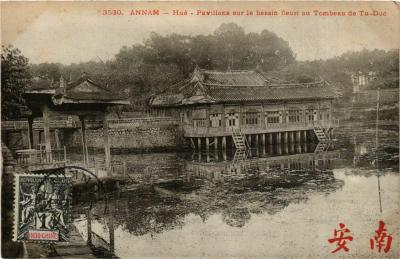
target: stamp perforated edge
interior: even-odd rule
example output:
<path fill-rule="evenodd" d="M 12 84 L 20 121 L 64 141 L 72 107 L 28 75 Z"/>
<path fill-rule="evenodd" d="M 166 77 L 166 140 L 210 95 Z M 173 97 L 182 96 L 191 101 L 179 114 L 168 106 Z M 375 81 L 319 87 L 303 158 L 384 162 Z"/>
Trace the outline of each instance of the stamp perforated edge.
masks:
<path fill-rule="evenodd" d="M 14 202 L 13 207 L 14 213 L 14 218 L 13 223 L 14 221 L 13 232 L 13 239 L 11 239 L 15 242 L 26 242 L 45 243 L 49 243 L 62 242 L 60 241 L 53 241 L 27 240 L 21 241 L 23 240 L 17 240 L 17 238 L 19 219 L 18 213 L 19 209 L 19 180 L 21 176 L 26 177 L 47 177 L 45 176 L 54 177 L 60 177 L 55 174 L 51 175 L 50 176 L 42 173 L 35 174 L 33 173 L 27 173 L 25 174 L 15 174 L 14 177 L 14 181 L 13 185 L 14 189 Z M 70 209 L 68 212 L 68 218 L 70 219 L 68 223 L 67 224 L 67 225 L 70 230 L 71 226 L 72 222 L 71 223 L 72 216 L 71 212 L 72 208 L 72 188 L 71 188 L 69 193 L 68 200 L 68 204 Z M 70 178 L 71 180 L 71 176 L 69 176 L 65 175 L 65 178 Z"/>
<path fill-rule="evenodd" d="M 13 209 L 14 213 L 13 214 L 14 218 L 13 223 L 14 221 L 13 232 L 13 238 L 12 240 L 16 242 L 17 240 L 17 234 L 18 224 L 19 216 L 18 218 L 19 204 L 19 181 L 19 177 L 24 174 L 15 174 L 14 177 L 14 181 L 13 186 L 14 196 Z"/>

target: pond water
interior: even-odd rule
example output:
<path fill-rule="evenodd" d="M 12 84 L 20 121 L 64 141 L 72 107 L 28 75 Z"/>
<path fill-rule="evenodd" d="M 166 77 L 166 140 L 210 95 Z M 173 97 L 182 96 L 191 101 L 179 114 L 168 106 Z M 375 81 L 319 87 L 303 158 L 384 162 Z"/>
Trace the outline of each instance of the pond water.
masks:
<path fill-rule="evenodd" d="M 249 257 L 268 258 L 321 258 L 342 256 L 356 258 L 379 257 L 399 258 L 400 242 L 400 228 L 398 154 L 398 133 L 391 131 L 380 131 L 377 152 L 375 148 L 375 132 L 371 129 L 347 128 L 335 133 L 335 142 L 315 154 L 316 144 L 304 144 L 273 146 L 253 150 L 246 159 L 232 153 L 188 153 L 120 154 L 113 157 L 130 162 L 129 175 L 134 188 L 129 189 L 129 182 L 125 191 L 114 195 L 107 201 L 96 201 L 92 210 L 92 231 L 106 243 L 114 242 L 115 255 L 124 258 L 184 257 L 197 258 Z M 386 229 L 393 239 L 390 251 L 380 253 L 370 248 L 370 240 L 374 236 L 380 220 L 384 220 Z M 339 223 L 345 223 L 354 241 L 347 241 L 348 252 L 330 253 L 338 247 L 327 240 L 334 237 L 334 229 L 339 229 Z M 75 210 L 76 227 L 86 237 L 87 220 L 81 210 Z M 80 208 L 86 204 L 77 204 Z"/>

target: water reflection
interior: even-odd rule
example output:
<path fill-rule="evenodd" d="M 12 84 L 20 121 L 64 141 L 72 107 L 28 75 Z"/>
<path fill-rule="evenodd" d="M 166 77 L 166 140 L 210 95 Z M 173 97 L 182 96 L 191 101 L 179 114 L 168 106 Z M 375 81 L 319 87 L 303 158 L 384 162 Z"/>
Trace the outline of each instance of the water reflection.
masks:
<path fill-rule="evenodd" d="M 175 161 L 178 165 L 173 168 L 180 168 L 172 174 L 169 167 L 164 166 L 165 171 L 160 170 L 160 163 L 157 171 L 152 171 L 148 168 L 141 174 L 136 174 L 136 180 L 143 181 L 154 179 L 159 180 L 147 188 L 141 188 L 134 191 L 124 192 L 110 200 L 112 214 L 104 214 L 104 202 L 98 202 L 92 213 L 97 216 L 99 224 L 107 228 L 112 217 L 114 227 L 136 236 L 148 234 L 152 235 L 178 228 L 182 228 L 185 224 L 185 218 L 190 215 L 197 215 L 205 222 L 213 215 L 220 215 L 223 222 L 228 226 L 242 228 L 250 221 L 253 215 L 263 214 L 274 215 L 292 203 L 306 202 L 310 194 L 315 193 L 328 194 L 343 186 L 344 181 L 335 179 L 333 172 L 329 170 L 333 158 L 337 156 L 337 152 L 331 151 L 320 153 L 304 153 L 315 148 L 308 145 L 299 145 L 296 149 L 283 146 L 271 146 L 262 152 L 254 150 L 245 155 L 245 159 L 239 160 L 233 151 L 224 155 L 209 153 L 180 154 Z M 283 150 L 291 150 L 283 155 L 279 155 Z"/>
<path fill-rule="evenodd" d="M 396 168 L 398 161 L 398 152 L 392 137 L 382 140 L 383 145 L 375 152 L 372 137 L 356 133 L 340 139 L 333 145 L 321 145 L 310 143 L 284 144 L 276 146 L 262 146 L 244 153 L 236 153 L 231 150 L 176 154 L 149 154 L 143 155 L 123 154 L 119 155 L 120 160 L 133 161 L 129 171 L 132 189 L 111 197 L 109 213 L 104 213 L 104 201 L 99 201 L 92 211 L 95 219 L 92 228 L 106 240 L 111 240 L 110 233 L 115 233 L 116 254 L 122 257 L 154 257 L 163 253 L 170 257 L 195 255 L 207 251 L 204 256 L 239 256 L 241 251 L 235 248 L 251 239 L 253 250 L 247 250 L 243 256 L 271 256 L 282 255 L 282 245 L 289 256 L 293 252 L 293 258 L 309 248 L 311 255 L 325 256 L 330 254 L 324 235 L 329 235 L 332 229 L 341 220 L 345 220 L 366 237 L 371 223 L 380 218 L 391 219 L 398 207 L 398 198 L 393 198 L 393 193 L 398 190 L 398 176 Z M 361 242 L 354 245 L 358 250 L 357 255 L 368 256 L 369 249 Z M 377 192 L 377 180 L 369 175 L 380 175 L 380 187 L 385 189 L 382 194 Z M 316 248 L 312 241 L 305 244 L 302 240 L 308 236 L 322 246 Z M 83 233 L 86 229 L 83 221 L 77 224 Z M 319 235 L 306 234 L 315 227 Z M 278 245 L 270 245 L 275 240 Z M 231 249 L 221 249 L 227 245 Z M 383 212 L 379 210 L 383 203 Z M 377 168 L 373 161 L 378 161 Z"/>

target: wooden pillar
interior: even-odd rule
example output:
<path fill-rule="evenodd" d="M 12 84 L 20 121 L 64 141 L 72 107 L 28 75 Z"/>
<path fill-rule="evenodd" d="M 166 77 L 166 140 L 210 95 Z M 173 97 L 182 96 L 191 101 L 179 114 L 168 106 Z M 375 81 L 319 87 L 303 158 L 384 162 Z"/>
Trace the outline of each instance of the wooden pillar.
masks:
<path fill-rule="evenodd" d="M 110 176 L 111 174 L 111 155 L 109 137 L 109 133 L 108 126 L 109 128 L 108 122 L 106 116 L 106 114 L 104 114 L 103 117 L 103 137 L 105 152 L 105 164 L 106 168 L 107 176 Z"/>
<path fill-rule="evenodd" d="M 292 131 L 290 132 L 289 133 L 290 143 L 294 143 L 294 132 Z"/>
<path fill-rule="evenodd" d="M 238 114 L 239 112 L 239 117 L 238 121 L 239 123 L 238 128 L 241 129 L 242 127 L 243 124 L 244 126 L 243 119 L 243 112 L 242 105 L 239 105 L 239 109 Z"/>
<path fill-rule="evenodd" d="M 28 117 L 28 133 L 29 149 L 30 149 L 34 148 L 34 144 L 33 127 L 33 117 Z"/>
<path fill-rule="evenodd" d="M 300 131 L 296 131 L 296 142 L 299 142 L 297 143 L 301 142 L 301 132 Z"/>
<path fill-rule="evenodd" d="M 222 149 L 225 150 L 226 150 L 226 138 L 224 135 L 222 138 Z"/>
<path fill-rule="evenodd" d="M 86 164 L 86 159 L 85 144 L 84 132 L 83 128 L 79 129 L 81 130 L 81 136 L 82 152 L 82 158 L 83 164 Z"/>
<path fill-rule="evenodd" d="M 202 149 L 201 144 L 201 138 L 199 138 L 201 137 L 197 138 L 198 142 L 198 147 L 199 151 Z"/>
<path fill-rule="evenodd" d="M 276 136 L 276 143 L 279 144 L 281 143 L 281 132 L 278 132 Z"/>
<path fill-rule="evenodd" d="M 283 134 L 283 142 L 286 143 L 288 142 L 288 133 L 286 130 Z"/>
<path fill-rule="evenodd" d="M 248 142 L 250 147 L 252 147 L 252 135 L 248 135 Z"/>
<path fill-rule="evenodd" d="M 209 149 L 209 137 L 207 137 L 205 138 L 206 144 L 206 150 L 208 153 Z"/>
<path fill-rule="evenodd" d="M 24 148 L 27 147 L 29 148 L 29 144 L 30 146 L 29 141 L 30 143 L 29 138 L 29 133 L 26 131 L 22 130 L 20 134 L 21 134 L 22 139 L 22 143 Z"/>
<path fill-rule="evenodd" d="M 112 254 L 114 254 L 115 250 L 115 236 L 113 220 L 114 215 L 109 215 L 108 221 L 109 235 L 109 241 L 110 243 L 109 245 L 110 251 L 108 251 Z"/>
<path fill-rule="evenodd" d="M 264 104 L 262 104 L 261 107 L 261 127 L 262 129 L 266 129 L 266 122 L 265 117 Z"/>
<path fill-rule="evenodd" d="M 85 119 L 84 116 L 79 116 L 79 119 L 81 123 L 81 133 L 82 145 L 83 159 L 84 165 L 88 166 L 89 164 L 88 150 L 87 146 L 86 131 Z M 108 140 L 108 132 L 107 134 L 107 138 Z M 103 123 L 103 128 L 104 126 L 104 121 Z M 104 138 L 105 136 L 106 134 L 104 134 Z M 105 146 L 106 148 L 106 144 L 104 144 Z M 107 157 L 107 154 L 106 155 Z"/>
<path fill-rule="evenodd" d="M 272 145 L 273 143 L 273 133 L 269 133 L 268 135 L 269 145 Z"/>
<path fill-rule="evenodd" d="M 123 174 L 125 178 L 127 175 L 127 163 L 124 159 L 123 164 Z"/>
<path fill-rule="evenodd" d="M 206 111 L 206 121 L 207 133 L 209 133 L 210 125 L 210 105 L 208 105 Z"/>
<path fill-rule="evenodd" d="M 256 143 L 255 144 L 257 148 L 259 145 L 259 136 L 257 133 L 255 136 L 255 141 Z"/>
<path fill-rule="evenodd" d="M 52 161 L 51 147 L 50 124 L 49 113 L 48 106 L 46 105 L 42 105 L 43 123 L 44 132 L 45 144 L 45 148 L 47 155 L 46 154 L 46 159 L 48 159 L 48 162 Z"/>
<path fill-rule="evenodd" d="M 297 151 L 297 153 L 302 153 L 302 151 L 300 143 L 298 143 L 296 147 Z"/>
<path fill-rule="evenodd" d="M 265 134 L 266 135 L 264 132 L 261 136 L 262 138 L 261 142 L 263 143 L 261 143 L 263 147 L 264 145 L 265 147 L 266 142 L 265 144 L 266 140 Z"/>
<path fill-rule="evenodd" d="M 303 141 L 306 142 L 307 142 L 307 130 L 304 130 L 303 133 Z"/>
<path fill-rule="evenodd" d="M 222 106 L 221 125 L 223 129 L 223 132 L 225 132 L 226 128 L 226 122 L 225 107 L 224 105 Z"/>
<path fill-rule="evenodd" d="M 191 145 L 193 149 L 196 149 L 196 146 L 194 140 L 193 139 L 195 138 L 190 137 L 189 140 L 190 138 Z"/>
<path fill-rule="evenodd" d="M 42 144 L 42 137 L 41 130 L 36 131 L 38 132 L 38 144 Z"/>
<path fill-rule="evenodd" d="M 294 144 L 292 141 L 290 144 L 290 153 L 293 154 L 295 153 Z"/>
<path fill-rule="evenodd" d="M 66 163 L 67 161 L 67 153 L 66 146 L 63 146 L 64 160 Z"/>
<path fill-rule="evenodd" d="M 217 150 L 218 150 L 218 137 L 214 137 L 214 149 Z"/>
<path fill-rule="evenodd" d="M 282 149 L 281 145 L 277 145 L 276 148 L 277 146 L 277 153 L 278 155 L 282 155 Z"/>
<path fill-rule="evenodd" d="M 91 221 L 91 211 L 89 208 L 86 213 L 87 221 L 87 243 L 90 247 L 92 244 L 92 238 Z"/>
<path fill-rule="evenodd" d="M 61 147 L 61 145 L 59 137 L 59 129 L 55 129 L 54 132 L 56 144 L 57 149 L 60 149 Z"/>
<path fill-rule="evenodd" d="M 231 146 L 233 150 L 236 146 L 234 142 L 233 137 L 232 136 Z"/>

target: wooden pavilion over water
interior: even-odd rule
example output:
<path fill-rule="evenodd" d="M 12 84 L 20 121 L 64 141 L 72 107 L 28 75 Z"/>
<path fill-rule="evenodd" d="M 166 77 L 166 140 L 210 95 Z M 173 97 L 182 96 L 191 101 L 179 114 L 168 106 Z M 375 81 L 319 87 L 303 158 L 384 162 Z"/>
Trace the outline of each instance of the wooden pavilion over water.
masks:
<path fill-rule="evenodd" d="M 150 98 L 150 105 L 155 113 L 160 116 L 172 116 L 180 118 L 184 131 L 184 136 L 190 140 L 192 147 L 200 149 L 204 147 L 208 149 L 212 144 L 217 150 L 220 146 L 224 149 L 229 141 L 238 149 L 246 148 L 246 140 L 249 146 L 270 143 L 277 143 L 290 141 L 294 142 L 304 140 L 315 135 L 320 141 L 326 141 L 329 137 L 329 132 L 336 124 L 332 117 L 332 101 L 335 96 L 333 89 L 324 81 L 309 83 L 275 83 L 256 71 L 213 71 L 201 69 L 197 67 L 190 78 L 169 87 L 163 92 Z"/>
<path fill-rule="evenodd" d="M 69 115 L 76 115 L 80 118 L 81 125 L 83 154 L 83 158 L 84 164 L 88 164 L 88 151 L 85 133 L 85 122 L 87 119 L 103 121 L 103 135 L 105 151 L 106 168 L 110 168 L 110 146 L 108 136 L 108 126 L 106 118 L 108 107 L 118 105 L 125 105 L 129 104 L 127 98 L 105 87 L 104 84 L 97 82 L 84 73 L 80 78 L 74 81 L 67 82 L 61 77 L 59 82 L 54 82 L 43 79 L 36 80 L 24 93 L 27 104 L 32 111 L 32 115 L 28 119 L 29 137 L 30 147 L 34 148 L 32 123 L 35 117 L 43 117 L 43 123 L 45 146 L 45 162 L 48 164 L 54 164 L 50 134 L 50 113 Z"/>

